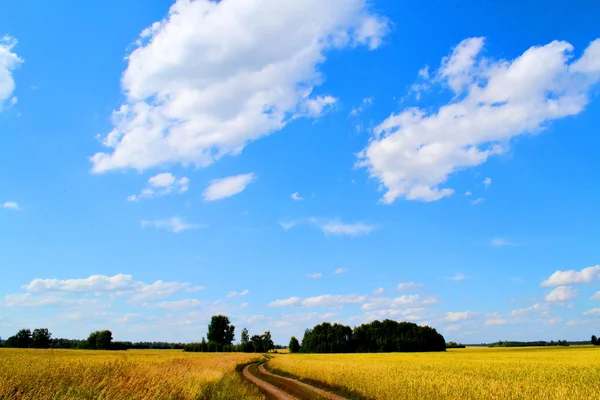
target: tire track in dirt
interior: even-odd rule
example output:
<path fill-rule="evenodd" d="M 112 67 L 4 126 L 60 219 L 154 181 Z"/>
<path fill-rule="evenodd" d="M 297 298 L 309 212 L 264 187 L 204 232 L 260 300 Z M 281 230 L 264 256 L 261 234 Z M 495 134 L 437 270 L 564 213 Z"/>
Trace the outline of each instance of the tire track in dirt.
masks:
<path fill-rule="evenodd" d="M 265 369 L 264 364 L 260 364 L 256 369 L 256 364 L 252 364 L 243 368 L 243 376 L 273 398 L 279 400 L 321 399 L 338 400 L 350 400 L 344 397 L 324 390 L 294 379 L 275 374 Z M 267 383 L 266 379 L 271 381 Z"/>

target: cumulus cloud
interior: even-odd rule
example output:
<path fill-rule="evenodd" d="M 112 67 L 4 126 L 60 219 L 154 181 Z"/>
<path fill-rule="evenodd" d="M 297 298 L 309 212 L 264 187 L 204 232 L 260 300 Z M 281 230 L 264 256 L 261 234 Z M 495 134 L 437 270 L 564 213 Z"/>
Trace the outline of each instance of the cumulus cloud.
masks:
<path fill-rule="evenodd" d="M 577 290 L 569 286 L 559 286 L 546 295 L 545 299 L 549 302 L 563 302 L 568 301 L 576 297 L 578 293 Z"/>
<path fill-rule="evenodd" d="M 232 291 L 228 292 L 227 296 L 228 298 L 241 297 L 248 295 L 251 292 L 247 289 L 244 290 L 240 292 Z"/>
<path fill-rule="evenodd" d="M 305 199 L 301 197 L 298 192 L 293 192 L 295 193 L 292 193 L 290 197 L 295 201 L 301 201 Z"/>
<path fill-rule="evenodd" d="M 446 85 L 453 93 L 452 101 L 432 113 L 416 107 L 393 114 L 376 127 L 371 142 L 359 155 L 358 166 L 367 168 L 371 177 L 377 179 L 385 191 L 382 201 L 389 204 L 401 197 L 411 200 L 435 201 L 454 194 L 454 188 L 442 187 L 452 173 L 484 163 L 489 157 L 506 152 L 511 139 L 524 134 L 540 132 L 551 121 L 580 113 L 589 101 L 588 95 L 590 88 L 600 80 L 600 39 L 594 41 L 577 61 L 570 62 L 573 56 L 573 45 L 563 41 L 554 41 L 545 45 L 532 47 L 514 60 L 503 60 L 482 57 L 484 38 L 470 38 L 462 41 L 442 63 L 433 79 Z"/>
<path fill-rule="evenodd" d="M 563 271 L 557 271 L 554 273 L 546 280 L 541 283 L 541 287 L 548 287 L 575 284 L 589 283 L 596 280 L 600 279 L 600 265 L 586 267 L 580 271 L 573 270 Z"/>
<path fill-rule="evenodd" d="M 21 286 L 21 289 L 32 293 L 77 294 L 92 294 L 97 295 L 102 294 L 123 296 L 127 296 L 131 302 L 137 302 L 166 297 L 179 292 L 195 292 L 205 289 L 201 286 L 195 286 L 187 282 L 166 282 L 158 280 L 150 284 L 140 281 L 134 280 L 132 275 L 122 274 L 117 274 L 113 276 L 97 275 L 92 275 L 87 278 L 69 279 L 62 280 L 58 279 L 45 279 L 37 278 L 25 285 Z"/>
<path fill-rule="evenodd" d="M 370 49 L 378 48 L 389 27 L 386 19 L 370 12 L 367 0 L 346 0 L 285 2 L 266 0 L 223 1 L 195 0 L 177 0 L 166 17 L 142 31 L 134 49 L 127 57 L 128 64 L 120 83 L 127 100 L 113 115 L 113 129 L 101 141 L 109 150 L 91 156 L 93 172 L 98 173 L 121 168 L 145 169 L 167 163 L 193 164 L 204 168 L 227 154 L 239 154 L 246 144 L 279 130 L 295 118 L 319 116 L 337 100 L 332 95 L 314 95 L 315 89 L 325 80 L 318 67 L 326 60 L 325 54 L 330 50 L 366 46 Z"/>
<path fill-rule="evenodd" d="M 12 74 L 13 72 L 23 61 L 13 50 L 17 43 L 16 39 L 7 35 L 0 37 L 0 111 L 2 110 L 2 106 L 5 101 L 11 97 L 15 88 L 15 83 Z M 11 100 L 11 104 L 15 104 L 17 100 L 14 96 Z"/>
<path fill-rule="evenodd" d="M 373 294 L 380 295 L 378 294 L 383 294 L 385 291 L 385 289 L 381 287 L 373 291 Z"/>
<path fill-rule="evenodd" d="M 301 304 L 301 298 L 297 297 L 290 297 L 290 298 L 279 300 L 279 299 L 272 302 L 268 304 L 268 307 L 281 307 L 296 306 Z"/>
<path fill-rule="evenodd" d="M 595 309 L 591 309 L 583 313 L 583 315 L 600 315 L 600 308 L 593 308 Z"/>
<path fill-rule="evenodd" d="M 535 311 L 545 310 L 546 306 L 542 304 L 537 303 L 529 307 L 518 309 L 513 310 L 508 314 L 512 317 L 522 316 L 523 315 L 530 312 Z"/>
<path fill-rule="evenodd" d="M 398 290 L 405 291 L 413 291 L 422 287 L 422 285 L 414 282 L 403 282 L 405 283 L 401 283 L 397 286 Z"/>
<path fill-rule="evenodd" d="M 255 179 L 253 173 L 246 174 L 241 174 L 211 181 L 210 186 L 205 189 L 203 196 L 205 201 L 214 201 L 230 197 L 240 193 Z"/>
<path fill-rule="evenodd" d="M 449 322 L 455 322 L 464 321 L 479 315 L 478 313 L 470 311 L 466 311 L 462 312 L 447 312 L 444 318 L 444 321 Z"/>
<path fill-rule="evenodd" d="M 483 184 L 485 188 L 488 188 L 492 183 L 492 179 L 488 177 L 484 179 Z"/>
<path fill-rule="evenodd" d="M 204 306 L 202 302 L 196 299 L 183 299 L 181 300 L 161 302 L 157 303 L 143 304 L 149 308 L 169 310 L 179 310 L 197 308 Z"/>
<path fill-rule="evenodd" d="M 322 277 L 322 274 L 320 273 L 309 273 L 311 274 L 307 274 L 307 278 L 308 277 L 312 279 L 318 279 Z"/>
<path fill-rule="evenodd" d="M 132 195 L 127 198 L 128 201 L 137 201 L 141 198 L 148 198 L 165 195 L 174 192 L 183 193 L 187 191 L 189 187 L 189 179 L 186 177 L 177 178 L 170 173 L 161 173 L 149 178 L 148 182 L 148 186 L 141 191 L 140 194 Z"/>
<path fill-rule="evenodd" d="M 599 291 L 595 293 L 590 299 L 593 300 L 600 300 L 600 291 Z"/>
<path fill-rule="evenodd" d="M 70 299 L 55 295 L 34 295 L 30 293 L 21 293 L 19 294 L 12 294 L 6 295 L 1 303 L 3 306 L 11 308 L 32 308 L 52 306 L 67 307 L 74 307 L 107 306 L 99 300 L 95 299 Z"/>
<path fill-rule="evenodd" d="M 16 211 L 21 211 L 22 209 L 17 202 L 11 201 L 7 201 L 2 204 L 2 208 L 8 209 Z"/>
<path fill-rule="evenodd" d="M 165 229 L 173 232 L 174 233 L 179 233 L 188 230 L 198 229 L 203 226 L 197 224 L 193 224 L 185 222 L 182 218 L 175 216 L 168 219 L 162 220 L 141 220 L 141 226 L 144 227 L 153 226 L 158 229 Z"/>

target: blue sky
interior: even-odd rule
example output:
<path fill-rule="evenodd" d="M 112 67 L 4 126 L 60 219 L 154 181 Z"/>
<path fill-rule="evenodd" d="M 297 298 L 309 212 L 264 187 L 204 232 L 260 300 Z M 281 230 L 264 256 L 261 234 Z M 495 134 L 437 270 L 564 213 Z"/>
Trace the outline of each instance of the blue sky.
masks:
<path fill-rule="evenodd" d="M 355 325 L 375 319 L 391 318 L 432 325 L 449 339 L 470 343 L 503 339 L 585 339 L 598 332 L 600 311 L 598 235 L 600 190 L 597 158 L 600 75 L 599 2 L 563 3 L 465 1 L 428 3 L 345 0 L 293 2 L 261 0 L 117 2 L 94 3 L 26 1 L 3 3 L 0 15 L 0 145 L 0 266 L 0 336 L 6 337 L 23 327 L 48 327 L 55 336 L 83 338 L 93 329 L 108 328 L 121 340 L 199 341 L 212 314 L 227 313 L 237 327 L 259 333 L 269 329 L 280 343 L 325 320 Z"/>

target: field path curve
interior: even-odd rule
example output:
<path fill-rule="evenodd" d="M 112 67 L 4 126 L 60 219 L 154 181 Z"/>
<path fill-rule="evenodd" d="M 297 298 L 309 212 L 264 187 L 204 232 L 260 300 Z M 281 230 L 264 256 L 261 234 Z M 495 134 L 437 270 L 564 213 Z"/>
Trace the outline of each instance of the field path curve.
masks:
<path fill-rule="evenodd" d="M 271 397 L 278 400 L 300 400 L 295 397 L 285 392 L 271 384 L 253 375 L 250 371 L 252 364 L 245 367 L 242 372 L 243 377 L 251 382 L 257 386 Z"/>
<path fill-rule="evenodd" d="M 285 377 L 280 375 L 274 374 L 264 368 L 264 364 L 261 364 L 258 368 L 261 373 L 270 376 L 290 382 L 290 383 L 298 385 L 307 389 L 311 390 L 324 397 L 333 400 L 350 400 L 341 396 L 321 389 L 300 381 L 292 378 Z"/>

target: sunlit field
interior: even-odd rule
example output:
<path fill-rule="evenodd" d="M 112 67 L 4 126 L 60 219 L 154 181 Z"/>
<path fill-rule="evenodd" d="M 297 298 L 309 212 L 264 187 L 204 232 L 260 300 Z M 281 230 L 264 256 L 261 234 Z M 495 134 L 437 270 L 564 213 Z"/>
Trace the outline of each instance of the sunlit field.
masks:
<path fill-rule="evenodd" d="M 596 400 L 600 398 L 600 348 L 584 347 L 566 347 L 562 348 L 506 348 L 500 349 L 478 348 L 454 349 L 439 353 L 341 354 L 302 354 L 276 355 L 269 363 L 270 367 L 304 378 L 320 381 L 333 386 L 341 386 L 373 399 L 554 399 Z"/>
<path fill-rule="evenodd" d="M 235 371 L 236 365 L 259 359 L 259 355 L 238 353 L 185 353 L 180 351 L 158 350 L 98 351 L 14 349 L 0 349 L 0 399 L 183 399 L 265 399 L 258 390 L 241 379 Z"/>

